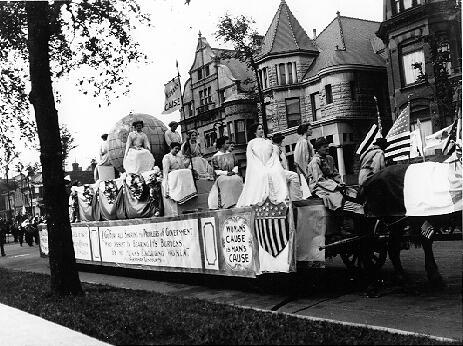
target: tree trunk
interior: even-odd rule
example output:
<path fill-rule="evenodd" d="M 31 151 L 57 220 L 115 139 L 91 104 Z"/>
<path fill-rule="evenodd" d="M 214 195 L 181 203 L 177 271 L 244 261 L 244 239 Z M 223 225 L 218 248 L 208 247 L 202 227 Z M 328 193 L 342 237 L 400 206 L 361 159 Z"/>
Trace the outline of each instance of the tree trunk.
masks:
<path fill-rule="evenodd" d="M 255 75 L 258 89 L 259 102 L 261 111 L 262 118 L 262 122 L 264 134 L 265 138 L 268 134 L 268 127 L 266 115 L 265 105 L 265 101 L 263 92 L 259 77 L 257 66 L 257 64 L 253 61 L 255 60 L 251 58 L 251 65 Z"/>
<path fill-rule="evenodd" d="M 58 115 L 56 110 L 52 87 L 48 46 L 50 37 L 48 17 L 48 1 L 31 1 L 26 3 L 28 26 L 28 44 L 31 86 L 30 101 L 34 107 L 41 150 L 41 159 L 44 190 L 44 197 L 47 219 L 51 281 L 51 291 L 57 295 L 82 294 L 82 289 L 75 261 L 71 230 L 68 211 L 68 202 L 65 190 L 64 179 L 64 173 L 62 167 L 62 149 L 58 121 Z"/>

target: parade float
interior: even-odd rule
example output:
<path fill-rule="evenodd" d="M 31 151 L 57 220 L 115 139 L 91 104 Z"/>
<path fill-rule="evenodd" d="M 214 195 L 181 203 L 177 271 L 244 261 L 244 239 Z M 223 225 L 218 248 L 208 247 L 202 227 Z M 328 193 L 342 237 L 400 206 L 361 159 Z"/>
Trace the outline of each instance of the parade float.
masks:
<path fill-rule="evenodd" d="M 156 118 L 143 114 L 130 114 L 119 121 L 109 133 L 109 153 L 112 166 L 120 172 L 120 178 L 98 181 L 94 184 L 75 187 L 71 190 L 76 200 L 78 222 L 71 223 L 76 262 L 100 266 L 110 266 L 146 270 L 205 273 L 223 275 L 252 277 L 267 272 L 288 272 L 296 270 L 296 260 L 319 265 L 324 263 L 324 250 L 318 250 L 324 243 L 324 232 L 328 224 L 325 220 L 327 213 L 323 205 L 316 201 L 307 202 L 295 216 L 290 201 L 276 205 L 267 200 L 261 206 L 213 210 L 208 209 L 207 198 L 213 182 L 206 177 L 196 177 L 197 196 L 182 204 L 165 197 L 163 190 L 161 167 L 162 157 L 167 151 L 164 141 L 165 125 Z M 145 126 L 143 130 L 148 136 L 157 168 L 139 174 L 125 174 L 122 164 L 125 144 L 133 120 L 143 120 Z M 42 255 L 48 255 L 47 228 L 40 227 Z M 296 227 L 312 231 L 296 232 Z"/>
<path fill-rule="evenodd" d="M 367 218 L 372 227 L 354 229 L 354 233 L 349 236 L 339 236 L 339 219 L 317 198 L 274 204 L 268 199 L 257 205 L 249 207 L 208 210 L 207 198 L 213 182 L 208 178 L 196 174 L 195 184 L 197 192 L 194 197 L 183 203 L 178 203 L 167 197 L 163 190 L 163 177 L 159 166 L 140 174 L 128 174 L 123 172 L 122 161 L 125 144 L 131 123 L 135 120 L 143 119 L 156 165 L 162 162 L 160 158 L 167 150 L 164 143 L 165 126 L 158 119 L 142 114 L 131 114 L 117 123 L 109 135 L 110 145 L 110 158 L 113 165 L 121 174 L 119 178 L 98 181 L 94 184 L 74 187 L 73 192 L 76 200 L 79 222 L 71 222 L 73 244 L 77 263 L 99 266 L 119 267 L 143 270 L 200 273 L 231 276 L 254 277 L 263 273 L 292 272 L 301 267 L 325 267 L 325 259 L 339 255 L 349 269 L 365 268 L 366 263 L 379 270 L 386 261 L 388 246 L 393 246 L 389 239 L 392 233 L 402 234 L 404 227 L 397 229 L 398 222 L 419 218 L 419 221 L 433 221 L 433 215 L 460 215 L 455 224 L 461 228 L 461 156 L 450 163 L 410 164 L 390 167 L 372 177 L 371 184 L 382 186 L 387 182 L 396 182 L 405 176 L 397 173 L 411 170 L 424 173 L 422 165 L 431 165 L 433 170 L 448 170 L 454 166 L 454 175 L 440 174 L 442 182 L 437 192 L 433 190 L 434 184 L 428 184 L 420 193 L 416 202 L 422 207 L 424 201 L 445 200 L 447 208 L 443 211 L 432 208 L 426 212 L 402 213 L 384 213 L 388 206 L 403 205 L 398 202 L 391 203 L 381 188 L 366 189 L 366 198 L 371 210 Z M 43 224 L 40 228 L 40 244 L 42 256 L 48 255 L 48 232 Z M 421 242 L 437 238 L 428 226 L 425 231 L 417 234 Z M 405 184 L 393 183 L 398 192 L 394 196 L 404 196 Z M 432 250 L 429 243 L 426 256 L 432 259 Z M 393 191 L 389 186 L 385 191 Z"/>

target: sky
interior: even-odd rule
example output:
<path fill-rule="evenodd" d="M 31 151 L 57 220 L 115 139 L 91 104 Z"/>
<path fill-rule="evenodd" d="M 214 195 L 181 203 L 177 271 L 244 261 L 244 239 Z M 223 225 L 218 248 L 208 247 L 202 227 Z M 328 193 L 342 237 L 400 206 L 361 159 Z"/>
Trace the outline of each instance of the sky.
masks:
<path fill-rule="evenodd" d="M 199 30 L 212 47 L 220 47 L 231 48 L 216 40 L 215 33 L 220 17 L 227 13 L 233 16 L 242 15 L 252 18 L 255 22 L 255 27 L 260 34 L 264 35 L 277 10 L 281 0 L 192 0 L 190 5 L 185 5 L 183 0 L 139 0 L 140 7 L 151 15 L 151 27 L 141 26 L 136 29 L 135 36 L 152 63 L 134 66 L 125 71 L 133 84 L 127 96 L 122 96 L 107 107 L 102 99 L 97 99 L 80 94 L 72 79 L 62 79 L 53 86 L 61 93 L 61 103 L 57 104 L 59 121 L 67 126 L 75 139 L 78 148 L 71 151 L 68 160 L 68 170 L 72 162 L 78 162 L 84 169 L 88 167 L 92 158 L 98 159 L 98 152 L 101 134 L 109 132 L 116 122 L 131 112 L 149 114 L 166 123 L 180 119 L 179 111 L 166 115 L 161 114 L 164 103 L 164 84 L 177 75 L 176 60 L 178 60 L 182 86 L 189 77 L 188 72 L 193 62 Z M 287 5 L 311 39 L 315 28 L 319 34 L 336 16 L 336 12 L 340 11 L 341 15 L 382 22 L 382 0 L 286 0 Z M 23 152 L 24 162 L 33 162 L 39 160 L 37 153 Z"/>

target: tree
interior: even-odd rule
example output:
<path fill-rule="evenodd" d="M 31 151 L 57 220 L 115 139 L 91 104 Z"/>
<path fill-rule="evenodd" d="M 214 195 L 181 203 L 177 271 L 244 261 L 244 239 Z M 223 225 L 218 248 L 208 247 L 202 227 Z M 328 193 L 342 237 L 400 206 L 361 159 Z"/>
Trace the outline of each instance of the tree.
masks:
<path fill-rule="evenodd" d="M 264 96 L 261 83 L 258 72 L 258 65 L 255 60 L 256 55 L 260 49 L 260 37 L 255 29 L 251 26 L 255 25 L 255 21 L 247 18 L 243 15 L 233 18 L 226 14 L 224 17 L 220 18 L 217 31 L 216 32 L 216 38 L 221 39 L 225 42 L 233 45 L 235 51 L 231 56 L 247 64 L 248 67 L 253 71 L 257 88 L 257 96 L 263 123 L 264 135 L 268 135 L 268 127 L 266 115 Z M 227 53 L 224 53 L 222 57 L 228 57 Z"/>
<path fill-rule="evenodd" d="M 11 125 L 21 123 L 21 117 L 28 114 L 29 106 L 24 104 L 27 98 L 35 110 L 35 119 L 40 145 L 45 204 L 49 237 L 49 252 L 52 292 L 60 295 L 81 294 L 82 290 L 76 266 L 70 226 L 62 165 L 63 151 L 53 89 L 53 81 L 79 68 L 84 68 L 86 72 L 77 77 L 77 84 L 82 92 L 104 97 L 108 104 L 114 93 L 126 93 L 129 89 L 130 83 L 122 72 L 130 62 L 144 61 L 148 58 L 139 51 L 138 43 L 134 41 L 130 31 L 135 28 L 135 22 L 149 23 L 149 18 L 141 12 L 135 0 L 121 2 L 88 0 L 76 2 L 57 1 L 49 3 L 45 1 L 7 2 L 0 3 L 0 56 L 3 76 L 4 66 L 9 68 L 10 79 L 1 79 L 0 92 L 3 96 L 9 93 L 11 97 L 5 99 L 1 112 L 7 111 Z M 26 126 L 19 126 L 24 135 L 28 135 Z M 30 77 L 30 94 L 26 93 L 28 80 Z M 1 131 L 0 138 L 6 134 Z"/>
<path fill-rule="evenodd" d="M 438 114 L 432 120 L 435 128 L 440 129 L 446 126 L 445 119 L 453 119 L 456 107 L 454 100 L 461 103 L 461 99 L 458 95 L 460 89 L 461 93 L 461 78 L 456 78 L 451 80 L 447 65 L 451 62 L 450 53 L 447 42 L 434 34 L 429 34 L 423 38 L 424 43 L 428 46 L 430 55 L 427 61 L 433 66 L 433 83 L 430 83 L 428 74 L 424 72 L 423 63 L 416 63 L 412 64 L 413 68 L 417 69 L 419 73 L 416 81 L 425 83 L 433 92 L 433 97 L 438 109 Z"/>
<path fill-rule="evenodd" d="M 75 139 L 72 135 L 68 128 L 67 129 L 66 125 L 62 124 L 61 126 L 60 124 L 60 135 L 62 147 L 62 154 L 63 162 L 62 160 L 63 169 L 65 169 L 65 164 L 66 160 L 69 156 L 71 150 L 75 149 L 75 148 L 79 145 L 75 144 Z"/>

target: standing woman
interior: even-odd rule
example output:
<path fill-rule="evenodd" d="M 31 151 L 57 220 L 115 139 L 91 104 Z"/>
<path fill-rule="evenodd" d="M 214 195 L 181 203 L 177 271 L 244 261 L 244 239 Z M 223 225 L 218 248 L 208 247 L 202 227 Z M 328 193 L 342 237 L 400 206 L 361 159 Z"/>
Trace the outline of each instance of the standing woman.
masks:
<path fill-rule="evenodd" d="M 212 162 L 215 174 L 217 178 L 209 193 L 208 200 L 209 209 L 213 209 L 230 208 L 236 205 L 243 188 L 243 180 L 238 174 L 238 168 L 236 164 L 235 156 L 229 150 L 228 136 L 218 138 L 216 145 L 218 152 L 213 155 Z"/>
<path fill-rule="evenodd" d="M 313 148 L 308 138 L 308 137 L 312 135 L 312 130 L 310 124 L 302 124 L 298 127 L 297 132 L 300 136 L 296 144 L 294 151 L 294 163 L 296 167 L 296 171 L 299 177 L 302 193 L 304 199 L 311 196 L 311 193 L 308 186 L 308 166 L 315 153 Z"/>
<path fill-rule="evenodd" d="M 255 138 L 248 142 L 246 153 L 247 164 L 244 188 L 236 205 L 238 207 L 248 206 L 263 203 L 268 196 L 272 203 L 280 203 L 286 200 L 288 193 L 284 171 L 279 159 L 279 151 L 278 147 L 273 145 L 271 141 L 265 138 L 262 125 L 258 124 L 254 124 L 250 129 L 251 133 Z"/>
<path fill-rule="evenodd" d="M 307 169 L 312 157 L 314 156 L 314 150 L 308 138 L 312 133 L 311 129 L 310 124 L 303 124 L 298 127 L 297 132 L 300 136 L 296 144 L 294 151 L 294 162 L 296 166 L 296 170 L 298 174 L 303 174 L 306 178 L 308 173 Z"/>
<path fill-rule="evenodd" d="M 130 132 L 127 138 L 125 154 L 124 155 L 123 166 L 126 172 L 138 174 L 152 169 L 155 161 L 153 156 L 151 153 L 149 140 L 146 134 L 142 130 L 144 124 L 142 120 L 132 122 L 132 124 L 134 131 Z"/>

